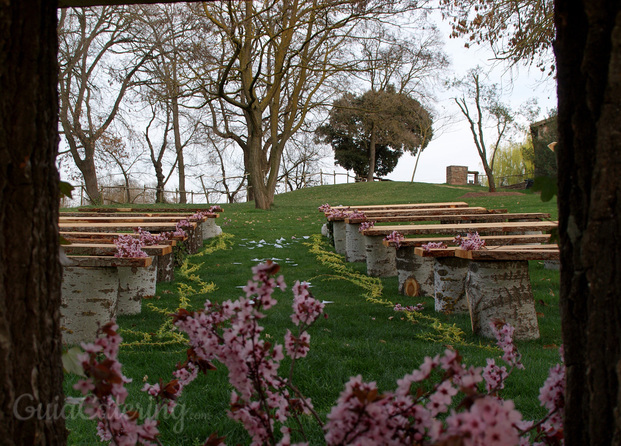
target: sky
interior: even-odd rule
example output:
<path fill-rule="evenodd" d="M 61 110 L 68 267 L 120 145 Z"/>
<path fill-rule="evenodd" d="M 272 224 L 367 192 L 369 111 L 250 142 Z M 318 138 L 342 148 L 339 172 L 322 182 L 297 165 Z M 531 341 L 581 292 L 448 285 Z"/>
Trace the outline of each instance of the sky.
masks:
<path fill-rule="evenodd" d="M 516 110 L 529 99 L 535 98 L 541 110 L 540 119 L 544 119 L 548 111 L 557 107 L 556 86 L 553 80 L 542 75 L 536 67 L 515 67 L 510 70 L 507 66 L 492 60 L 491 50 L 480 46 L 464 47 L 464 39 L 447 39 L 450 32 L 450 26 L 438 18 L 434 19 L 445 41 L 445 51 L 452 62 L 448 72 L 443 74 L 448 78 L 463 77 L 469 69 L 480 65 L 489 70 L 490 80 L 500 86 L 503 92 L 502 100 Z M 433 139 L 425 150 L 421 153 L 414 180 L 415 182 L 438 183 L 446 183 L 446 167 L 452 165 L 467 166 L 469 170 L 484 174 L 481 162 L 469 126 L 462 116 L 452 97 L 450 92 L 437 92 L 438 102 L 433 103 L 436 110 L 450 119 L 450 124 L 444 126 L 439 135 Z M 411 181 L 416 158 L 408 154 L 404 154 L 393 172 L 385 177 L 394 181 Z M 332 167 L 332 160 L 326 160 L 331 169 L 341 172 L 345 170 L 337 166 Z"/>

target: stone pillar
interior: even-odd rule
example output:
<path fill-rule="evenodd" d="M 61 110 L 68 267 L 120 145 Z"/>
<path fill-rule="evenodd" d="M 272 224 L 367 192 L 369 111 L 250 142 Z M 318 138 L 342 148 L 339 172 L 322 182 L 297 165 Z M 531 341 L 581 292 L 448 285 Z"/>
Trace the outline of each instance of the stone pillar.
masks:
<path fill-rule="evenodd" d="M 447 166 L 446 171 L 446 180 L 447 184 L 452 185 L 463 185 L 467 184 L 468 169 L 467 166 Z"/>
<path fill-rule="evenodd" d="M 490 327 L 490 322 L 501 321 L 511 324 L 515 329 L 514 338 L 519 340 L 538 339 L 540 335 L 533 297 L 531 289 L 528 267 L 528 261 L 471 261 L 466 282 L 466 292 L 472 324 L 473 332 L 488 338 L 494 337 Z"/>
<path fill-rule="evenodd" d="M 104 325 L 116 316 L 116 312 L 119 288 L 119 278 L 116 267 L 63 267 L 61 318 L 62 340 L 64 344 L 78 344 L 82 342 L 94 342 L 98 327 Z"/>
<path fill-rule="evenodd" d="M 208 218 L 203 222 L 201 223 L 202 237 L 203 241 L 204 240 L 215 237 L 221 234 L 222 230 L 220 226 L 216 225 L 216 218 Z"/>
<path fill-rule="evenodd" d="M 117 308 L 117 314 L 139 314 L 141 311 L 141 302 L 144 297 L 154 297 L 156 290 L 157 266 L 152 264 L 148 267 L 118 267 L 119 285 L 119 294 Z"/>
<path fill-rule="evenodd" d="M 396 258 L 395 247 L 385 247 L 382 242 L 384 236 L 368 236 L 364 235 L 365 244 L 367 271 L 367 275 L 374 277 L 390 277 L 397 276 Z"/>
<path fill-rule="evenodd" d="M 468 303 L 465 292 L 465 283 L 468 271 L 469 264 L 469 260 L 453 257 L 439 257 L 435 259 L 434 268 L 435 310 L 438 312 L 463 313 L 468 313 Z"/>
<path fill-rule="evenodd" d="M 359 231 L 360 224 L 350 224 L 346 224 L 346 260 L 349 262 L 366 262 L 366 246 L 364 236 Z"/>
<path fill-rule="evenodd" d="M 335 250 L 338 254 L 345 255 L 347 251 L 346 244 L 346 230 L 344 221 L 333 221 L 333 228 L 334 244 Z"/>
<path fill-rule="evenodd" d="M 170 282 L 174 280 L 174 264 L 173 252 L 166 254 L 153 257 L 153 262 L 157 268 L 157 282 Z"/>

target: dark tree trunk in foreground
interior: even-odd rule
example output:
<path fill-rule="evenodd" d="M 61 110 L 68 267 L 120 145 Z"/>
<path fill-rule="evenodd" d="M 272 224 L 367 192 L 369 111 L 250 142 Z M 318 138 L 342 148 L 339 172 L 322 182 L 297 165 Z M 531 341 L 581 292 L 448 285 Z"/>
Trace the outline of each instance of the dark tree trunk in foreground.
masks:
<path fill-rule="evenodd" d="M 559 140 L 556 151 L 558 157 L 559 213 L 561 244 L 561 310 L 567 372 L 567 395 L 565 422 L 566 445 L 608 445 L 621 443 L 621 396 L 619 382 L 621 375 L 621 155 L 621 2 L 617 0 L 586 1 L 556 0 L 557 41 L 555 47 L 557 59 L 559 110 L 558 120 Z"/>
<path fill-rule="evenodd" d="M 57 445 L 67 441 L 63 417 L 38 417 L 32 410 L 61 410 L 64 403 L 62 392 L 61 338 L 59 320 L 61 272 L 58 256 L 58 233 L 59 179 L 55 164 L 58 142 L 56 0 L 9 0 L 0 2 L 0 392 L 0 443 L 8 445 Z"/>

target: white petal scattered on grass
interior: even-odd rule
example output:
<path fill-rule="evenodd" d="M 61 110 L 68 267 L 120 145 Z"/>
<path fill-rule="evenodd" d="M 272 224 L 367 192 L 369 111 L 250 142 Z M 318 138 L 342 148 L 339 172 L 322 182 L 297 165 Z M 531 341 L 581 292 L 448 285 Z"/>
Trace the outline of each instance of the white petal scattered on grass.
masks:
<path fill-rule="evenodd" d="M 324 300 L 323 299 L 322 304 L 331 304 L 335 302 L 331 301 L 328 301 Z"/>

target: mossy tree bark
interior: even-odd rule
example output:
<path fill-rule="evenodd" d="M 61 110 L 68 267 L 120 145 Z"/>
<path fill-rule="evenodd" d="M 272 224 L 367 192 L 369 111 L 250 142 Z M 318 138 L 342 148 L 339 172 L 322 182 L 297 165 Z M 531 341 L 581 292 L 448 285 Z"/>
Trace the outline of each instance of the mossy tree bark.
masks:
<path fill-rule="evenodd" d="M 55 0 L 0 1 L 0 259 L 0 400 L 0 442 L 9 445 L 39 445 L 62 444 L 66 441 L 65 420 L 58 413 L 63 408 L 60 318 L 60 298 L 61 268 L 59 262 L 58 214 L 59 200 L 59 178 L 55 163 L 58 148 L 57 41 L 56 35 L 57 7 Z"/>
<path fill-rule="evenodd" d="M 621 306 L 619 298 L 621 287 L 621 189 L 619 181 L 621 177 L 621 51 L 621 3 L 617 0 L 575 2 L 567 0 L 555 0 L 555 19 L 557 30 L 556 52 L 558 76 L 559 116 L 558 120 L 559 140 L 556 150 L 558 160 L 559 212 L 559 227 L 561 251 L 561 291 L 560 301 L 567 372 L 566 379 L 565 440 L 567 445 L 619 444 L 621 440 L 621 395 L 619 381 L 621 374 Z"/>

